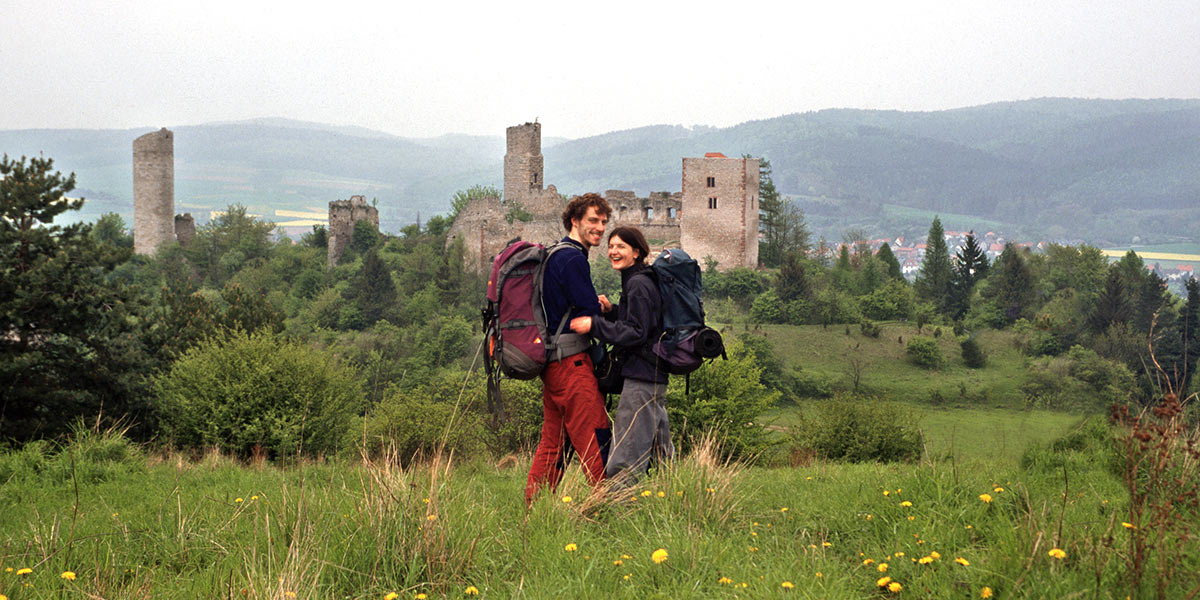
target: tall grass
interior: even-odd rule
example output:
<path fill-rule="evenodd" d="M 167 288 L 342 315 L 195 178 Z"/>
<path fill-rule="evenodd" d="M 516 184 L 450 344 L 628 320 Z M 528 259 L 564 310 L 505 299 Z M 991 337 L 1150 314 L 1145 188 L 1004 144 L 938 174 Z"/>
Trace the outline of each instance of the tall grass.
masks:
<path fill-rule="evenodd" d="M 557 492 L 543 494 L 527 509 L 522 495 L 528 456 L 496 464 L 441 454 L 404 467 L 398 457 L 380 456 L 367 461 L 298 462 L 285 468 L 241 462 L 213 453 L 200 457 L 140 453 L 134 447 L 101 478 L 79 478 L 100 455 L 69 446 L 42 450 L 44 462 L 75 454 L 75 477 L 60 478 L 53 469 L 11 465 L 43 464 L 20 452 L 1 457 L 9 473 L 0 487 L 0 593 L 12 598 L 382 598 L 393 591 L 402 597 L 461 597 L 469 585 L 492 598 L 551 598 L 574 597 L 655 598 L 768 597 L 859 598 L 895 595 L 875 585 L 882 575 L 902 584 L 899 597 L 977 597 L 985 586 L 999 597 L 1126 597 L 1124 575 L 1127 498 L 1121 479 L 1099 461 L 1087 459 L 1112 433 L 1098 425 L 1079 441 L 1033 448 L 1023 468 L 1005 462 L 958 468 L 951 462 L 843 465 L 817 461 L 806 467 L 768 469 L 721 461 L 711 439 L 698 442 L 687 456 L 657 467 L 631 490 L 593 492 L 577 468 L 571 468 Z M 1195 553 L 1181 545 L 1177 569 L 1200 569 Z M 659 564 L 650 557 L 662 548 L 669 558 Z M 1066 552 L 1061 560 L 1047 554 L 1054 547 Z M 72 582 L 59 576 L 68 569 L 78 576 Z"/>

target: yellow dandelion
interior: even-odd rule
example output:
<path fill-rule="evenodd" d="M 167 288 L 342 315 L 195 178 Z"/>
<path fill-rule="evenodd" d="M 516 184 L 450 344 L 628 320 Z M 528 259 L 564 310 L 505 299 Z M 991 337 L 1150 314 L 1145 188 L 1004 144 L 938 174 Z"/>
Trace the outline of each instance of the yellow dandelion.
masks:
<path fill-rule="evenodd" d="M 632 556 L 627 554 L 622 554 L 621 557 L 621 559 L 627 560 L 632 559 Z"/>
<path fill-rule="evenodd" d="M 464 591 L 464 595 L 470 595 L 472 596 L 479 595 L 479 589 L 472 585 L 467 587 Z"/>
<path fill-rule="evenodd" d="M 756 546 L 752 546 L 748 548 L 749 553 L 750 552 L 757 552 L 759 548 Z"/>
<path fill-rule="evenodd" d="M 756 537 L 758 536 L 757 532 L 753 531 L 750 531 L 751 535 Z"/>
<path fill-rule="evenodd" d="M 414 596 L 414 600 L 426 600 L 428 596 L 424 593 L 419 593 Z"/>
<path fill-rule="evenodd" d="M 877 587 L 884 587 L 888 585 L 888 584 L 892 582 L 892 578 L 889 576 L 885 576 L 877 579 L 876 583 Z"/>
<path fill-rule="evenodd" d="M 969 566 L 969 563 L 970 564 L 968 560 L 962 557 L 956 557 L 955 562 L 963 566 Z"/>
<path fill-rule="evenodd" d="M 984 586 L 980 591 L 980 598 L 987 599 L 992 597 L 993 593 L 991 588 Z"/>
<path fill-rule="evenodd" d="M 236 497 L 238 498 L 235 498 L 235 503 L 240 503 L 244 502 L 244 499 L 240 497 Z"/>
<path fill-rule="evenodd" d="M 784 581 L 781 583 L 781 587 L 786 590 L 790 590 L 795 588 L 793 587 L 795 587 L 793 583 L 789 581 Z"/>
<path fill-rule="evenodd" d="M 288 598 L 296 598 L 297 594 L 293 591 L 285 591 L 284 595 Z"/>
<path fill-rule="evenodd" d="M 747 588 L 748 587 L 748 583 L 746 582 L 742 582 L 738 585 L 743 588 Z"/>
<path fill-rule="evenodd" d="M 815 577 L 819 578 L 823 578 L 823 573 L 819 571 L 815 573 Z"/>
<path fill-rule="evenodd" d="M 825 541 L 827 542 L 823 542 L 822 546 L 825 547 L 831 547 L 833 544 L 829 542 Z"/>
<path fill-rule="evenodd" d="M 395 592 L 390 592 L 384 596 L 384 600 L 396 600 L 399 596 L 399 594 Z"/>
<path fill-rule="evenodd" d="M 715 493 L 715 489 L 711 487 L 707 487 L 706 490 L 707 493 L 711 493 L 709 494 Z"/>
<path fill-rule="evenodd" d="M 902 585 L 898 582 L 892 581 L 887 587 L 888 591 L 892 593 L 899 593 L 902 589 Z"/>
<path fill-rule="evenodd" d="M 256 495 L 252 495 L 251 498 L 252 501 L 254 501 L 258 500 L 259 497 Z"/>
<path fill-rule="evenodd" d="M 613 561 L 613 565 L 615 566 L 619 566 L 623 565 L 623 560 L 618 559 Z"/>
<path fill-rule="evenodd" d="M 916 561 L 920 564 L 929 564 L 933 562 L 933 558 L 930 556 L 925 556 Z"/>
<path fill-rule="evenodd" d="M 6 567 L 5 570 L 5 572 L 12 572 L 13 570 L 13 568 L 11 567 Z"/>
<path fill-rule="evenodd" d="M 676 494 L 678 497 L 682 497 L 684 495 L 683 492 L 684 491 L 677 491 Z"/>
<path fill-rule="evenodd" d="M 76 580 L 76 574 L 72 571 L 67 570 L 61 573 L 60 577 L 65 580 L 73 581 Z"/>
<path fill-rule="evenodd" d="M 882 492 L 884 496 L 890 496 L 891 492 L 889 490 L 885 490 Z"/>
<path fill-rule="evenodd" d="M 660 564 L 664 562 L 668 559 L 668 552 L 663 548 L 659 548 L 652 553 L 651 558 L 655 564 Z"/>
<path fill-rule="evenodd" d="M 876 562 L 871 558 L 867 558 L 862 561 L 862 565 L 864 566 L 868 566 Z"/>
<path fill-rule="evenodd" d="M 434 521 L 438 518 L 436 514 L 430 514 L 425 518 L 429 521 Z"/>
<path fill-rule="evenodd" d="M 30 568 L 21 568 L 16 571 L 17 576 L 29 575 L 28 574 L 32 573 L 32 569 Z"/>
<path fill-rule="evenodd" d="M 902 489 L 898 488 L 896 491 L 896 494 L 900 494 L 902 493 Z"/>
<path fill-rule="evenodd" d="M 788 512 L 788 507 L 781 507 L 780 510 L 781 514 L 782 513 Z"/>
<path fill-rule="evenodd" d="M 733 583 L 732 579 L 723 576 L 717 580 L 719 584 L 725 584 L 725 585 Z"/>
<path fill-rule="evenodd" d="M 808 476 L 807 475 L 806 480 L 812 480 L 813 478 L 812 476 Z"/>
<path fill-rule="evenodd" d="M 904 557 L 906 553 L 902 552 L 899 551 L 895 553 L 894 556 L 899 557 Z"/>
<path fill-rule="evenodd" d="M 933 550 L 930 554 L 931 557 L 936 560 L 941 558 L 941 556 L 938 552 L 934 551 Z M 923 541 L 919 541 L 918 543 L 923 543 Z"/>
<path fill-rule="evenodd" d="M 1052 548 L 1048 553 L 1049 556 L 1056 559 L 1063 559 L 1067 556 L 1066 552 L 1059 548 Z"/>
<path fill-rule="evenodd" d="M 884 563 L 880 563 L 876 568 L 878 572 L 883 573 L 887 572 L 889 566 L 886 562 Z"/>
<path fill-rule="evenodd" d="M 991 503 L 993 499 L 991 495 L 986 493 L 984 493 L 979 495 L 978 499 L 985 503 Z"/>
<path fill-rule="evenodd" d="M 666 495 L 664 491 L 658 491 L 657 494 L 658 497 L 661 498 L 665 497 Z"/>
<path fill-rule="evenodd" d="M 8 597 L 5 595 L 1 593 L 0 594 L 0 600 L 8 600 Z"/>
<path fill-rule="evenodd" d="M 992 489 L 996 493 L 1000 493 L 1004 492 L 1004 488 L 999 486 L 997 486 Z"/>
<path fill-rule="evenodd" d="M 430 504 L 430 498 L 426 497 L 427 498 L 423 498 L 423 503 L 428 504 Z"/>
<path fill-rule="evenodd" d="M 644 497 L 649 497 L 653 494 L 651 490 L 647 489 L 643 491 L 641 495 Z"/>
<path fill-rule="evenodd" d="M 872 518 L 873 518 L 871 514 L 867 514 L 865 518 L 867 519 L 865 520 L 872 520 Z"/>
<path fill-rule="evenodd" d="M 565 504 L 570 504 L 572 501 L 572 497 L 568 495 L 563 497 L 561 501 Z"/>
<path fill-rule="evenodd" d="M 911 515 L 907 515 L 907 520 L 911 521 L 915 520 L 915 516 Z"/>
<path fill-rule="evenodd" d="M 1131 523 L 1127 522 L 1123 522 L 1121 523 L 1122 527 L 1129 529 L 1133 529 L 1137 528 Z"/>
<path fill-rule="evenodd" d="M 907 501 L 902 501 L 900 504 L 901 507 L 912 507 L 913 503 L 910 501 L 905 500 Z"/>

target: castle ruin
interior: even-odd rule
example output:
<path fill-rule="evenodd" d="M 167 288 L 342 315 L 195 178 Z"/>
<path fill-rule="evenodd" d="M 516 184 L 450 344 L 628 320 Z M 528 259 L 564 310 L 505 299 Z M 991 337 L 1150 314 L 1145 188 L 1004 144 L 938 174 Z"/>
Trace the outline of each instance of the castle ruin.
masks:
<path fill-rule="evenodd" d="M 363 195 L 352 195 L 349 200 L 341 200 L 331 201 L 328 206 L 328 218 L 329 228 L 327 258 L 330 269 L 336 265 L 344 253 L 346 247 L 352 239 L 355 224 L 359 221 L 369 221 L 377 230 L 379 226 L 379 214 L 377 209 L 367 203 Z"/>
<path fill-rule="evenodd" d="M 607 190 L 603 195 L 612 207 L 608 230 L 624 225 L 637 227 L 643 231 L 654 252 L 667 247 L 680 247 L 699 261 L 709 256 L 718 261 L 718 269 L 724 270 L 736 267 L 753 267 L 757 266 L 759 161 L 755 159 L 733 159 L 711 152 L 703 158 L 683 158 L 682 192 L 654 192 L 644 198 L 631 191 Z M 463 241 L 467 264 L 482 272 L 490 268 L 492 258 L 515 238 L 548 244 L 566 236 L 560 218 L 567 201 L 552 185 L 545 186 L 541 148 L 541 125 L 536 122 L 507 128 L 503 198 L 484 198 L 473 201 L 460 210 L 450 230 L 447 244 Z"/>
<path fill-rule="evenodd" d="M 136 253 L 152 255 L 160 245 L 174 240 L 176 236 L 174 224 L 174 183 L 173 132 L 163 128 L 156 132 L 148 133 L 135 139 L 133 143 L 134 243 Z"/>

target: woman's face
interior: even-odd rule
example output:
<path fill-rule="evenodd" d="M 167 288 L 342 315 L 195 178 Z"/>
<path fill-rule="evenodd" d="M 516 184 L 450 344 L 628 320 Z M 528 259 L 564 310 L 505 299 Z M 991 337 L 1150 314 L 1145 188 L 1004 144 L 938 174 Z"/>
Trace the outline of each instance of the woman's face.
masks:
<path fill-rule="evenodd" d="M 608 257 L 610 258 L 613 268 L 617 270 L 623 270 L 635 264 L 637 256 L 637 250 L 628 244 L 618 236 L 610 236 L 608 250 Z"/>

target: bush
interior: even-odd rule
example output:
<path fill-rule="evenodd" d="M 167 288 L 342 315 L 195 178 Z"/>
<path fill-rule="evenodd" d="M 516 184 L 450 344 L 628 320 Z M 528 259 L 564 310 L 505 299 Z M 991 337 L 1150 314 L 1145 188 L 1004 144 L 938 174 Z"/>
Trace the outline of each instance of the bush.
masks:
<path fill-rule="evenodd" d="M 366 417 L 363 429 L 367 453 L 372 456 L 393 452 L 401 462 L 406 464 L 412 459 L 427 456 L 439 449 L 453 451 L 456 455 L 469 456 L 485 448 L 488 437 L 483 414 L 467 410 L 467 403 L 458 400 L 482 394 L 481 378 L 476 377 L 473 386 L 463 389 L 463 373 L 459 371 L 445 371 L 422 385 L 408 389 L 394 388 Z"/>
<path fill-rule="evenodd" d="M 139 448 L 125 436 L 126 429 L 114 428 L 98 431 L 85 426 L 82 421 L 75 421 L 67 444 L 59 448 L 45 440 L 37 440 L 26 444 L 19 450 L 0 455 L 0 481 L 35 479 L 52 484 L 62 484 L 74 481 L 87 484 L 99 483 L 126 474 L 142 472 L 145 468 L 144 458 Z"/>
<path fill-rule="evenodd" d="M 750 308 L 750 323 L 770 324 L 781 323 L 785 322 L 785 305 L 780 300 L 774 289 L 770 289 L 758 295 L 753 301 Z"/>
<path fill-rule="evenodd" d="M 188 351 L 166 372 L 153 379 L 165 435 L 184 448 L 214 447 L 245 458 L 260 448 L 274 458 L 289 456 L 301 451 L 310 455 L 337 451 L 355 417 L 363 410 L 364 400 L 357 374 L 331 353 L 290 342 L 266 332 L 251 334 L 236 332 L 225 337 L 211 339 Z"/>
<path fill-rule="evenodd" d="M 800 448 L 813 451 L 822 459 L 853 462 L 877 461 L 882 462 L 915 461 L 921 457 L 923 440 L 912 413 L 898 404 L 846 397 L 838 397 L 832 400 L 818 403 L 817 416 L 804 418 L 793 434 L 793 443 Z"/>
<path fill-rule="evenodd" d="M 941 350 L 936 340 L 925 337 L 914 337 L 908 341 L 906 352 L 909 358 L 912 362 L 918 366 L 929 369 L 937 369 L 942 365 L 943 361 Z"/>
<path fill-rule="evenodd" d="M 986 358 L 974 337 L 969 337 L 960 342 L 961 351 L 961 355 L 965 365 L 970 368 L 983 368 L 986 364 Z"/>
<path fill-rule="evenodd" d="M 755 362 L 753 353 L 749 351 L 741 340 L 734 338 L 726 347 L 728 360 L 715 360 L 704 365 L 690 375 L 690 393 L 686 394 L 684 377 L 672 377 L 667 392 L 667 404 L 671 428 L 675 433 L 677 453 L 686 453 L 694 441 L 712 431 L 720 441 L 722 452 L 730 458 L 753 458 L 768 448 L 769 442 L 764 426 L 754 421 L 766 410 L 775 404 L 780 396 L 779 392 L 768 388 L 761 382 L 761 367 Z"/>
<path fill-rule="evenodd" d="M 1027 405 L 1055 409 L 1100 410 L 1114 403 L 1121 404 L 1128 402 L 1136 390 L 1136 381 L 1132 374 L 1124 365 L 1105 359 L 1089 349 L 1074 345 L 1065 355 L 1054 357 L 1042 357 L 1030 363 L 1025 383 L 1021 386 Z"/>

